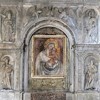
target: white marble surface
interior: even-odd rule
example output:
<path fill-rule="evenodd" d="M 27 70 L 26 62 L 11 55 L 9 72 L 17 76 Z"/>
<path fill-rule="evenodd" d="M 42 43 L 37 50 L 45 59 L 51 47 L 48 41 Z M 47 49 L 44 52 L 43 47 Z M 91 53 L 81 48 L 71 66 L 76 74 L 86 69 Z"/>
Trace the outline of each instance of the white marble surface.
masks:
<path fill-rule="evenodd" d="M 0 92 L 0 100 L 14 100 L 14 93 L 12 93 L 8 91 L 3 91 L 5 92 Z"/>
<path fill-rule="evenodd" d="M 28 63 L 29 59 L 29 42 L 31 38 L 32 35 L 38 30 L 45 27 L 54 27 L 59 29 L 64 32 L 67 37 L 69 42 L 69 46 L 70 50 L 69 51 L 70 57 L 68 57 L 69 67 L 68 73 L 70 73 L 65 78 L 69 80 L 70 84 L 69 91 L 65 92 L 66 94 L 66 100 L 100 100 L 100 47 L 100 0 L 43 0 L 12 0 L 0 0 L 0 59 L 4 56 L 6 55 L 11 57 L 11 64 L 12 64 L 14 68 L 13 83 L 13 91 L 7 90 L 2 90 L 2 86 L 0 84 L 0 100 L 31 100 L 31 93 L 35 92 L 33 91 L 35 90 L 29 90 L 29 80 L 31 80 L 31 76 L 29 71 L 31 68 Z M 92 59 L 92 58 L 96 59 L 96 63 L 98 70 L 98 81 L 94 84 L 96 85 L 94 90 L 85 90 L 84 86 L 85 82 L 85 75 L 84 71 L 87 64 L 86 63 Z M 2 23 L 4 18 L 5 20 L 6 12 L 10 10 L 11 10 L 12 14 L 12 18 L 14 19 L 13 26 L 15 34 L 10 38 L 15 38 L 15 41 L 3 41 L 2 38 L 4 36 L 2 30 Z M 90 23 L 95 21 L 96 20 L 96 31 L 94 31 L 95 29 L 90 29 L 92 32 L 93 37 L 90 36 L 92 35 L 87 33 L 89 33 L 89 22 L 88 25 L 84 25 L 84 21 L 88 22 L 87 13 L 89 11 L 91 11 L 91 9 L 95 11 L 95 17 L 90 15 L 90 19 L 94 19 Z M 95 41 L 97 42 L 92 41 L 92 38 L 97 40 Z M 55 92 L 57 91 L 52 89 L 51 91 Z M 86 61 L 87 57 L 90 60 Z M 47 10 L 47 13 L 43 10 Z M 55 15 L 55 11 L 57 14 L 59 15 Z M 1 64 L 0 62 L 0 66 L 1 68 Z M 35 9 L 33 8 L 36 7 Z M 66 83 L 67 85 L 67 80 Z"/>

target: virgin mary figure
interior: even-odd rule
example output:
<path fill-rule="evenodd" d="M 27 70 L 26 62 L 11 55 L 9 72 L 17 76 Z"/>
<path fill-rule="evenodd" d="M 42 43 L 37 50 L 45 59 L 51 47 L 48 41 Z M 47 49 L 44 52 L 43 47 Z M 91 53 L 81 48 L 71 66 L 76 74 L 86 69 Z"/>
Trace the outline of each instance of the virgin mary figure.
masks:
<path fill-rule="evenodd" d="M 47 39 L 44 44 L 44 50 L 40 52 L 37 56 L 36 61 L 36 67 L 37 75 L 59 75 L 61 73 L 62 65 L 62 64 L 60 60 L 60 48 L 58 44 L 58 41 L 55 39 Z"/>

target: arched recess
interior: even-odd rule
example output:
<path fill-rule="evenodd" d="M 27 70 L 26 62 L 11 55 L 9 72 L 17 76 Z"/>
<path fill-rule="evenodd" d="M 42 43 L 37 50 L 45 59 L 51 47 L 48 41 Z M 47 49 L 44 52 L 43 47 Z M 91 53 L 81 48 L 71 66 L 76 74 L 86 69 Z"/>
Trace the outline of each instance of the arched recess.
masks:
<path fill-rule="evenodd" d="M 29 61 L 28 63 L 29 57 L 29 50 L 30 46 L 29 48 L 30 41 L 32 37 L 35 33 L 37 31 L 42 28 L 49 27 L 53 27 L 58 29 L 62 31 L 65 35 L 66 37 L 67 35 L 70 44 L 69 47 L 70 59 L 69 59 L 70 75 L 70 81 L 69 79 L 70 83 L 70 86 L 69 91 L 73 92 L 74 90 L 74 50 L 75 44 L 75 40 L 74 36 L 75 37 L 73 32 L 71 31 L 70 27 L 68 27 L 66 23 L 65 23 L 61 20 L 60 19 L 50 18 L 51 17 L 47 18 L 48 17 L 44 18 L 41 18 L 35 21 L 32 21 L 26 25 L 26 26 L 22 32 L 23 35 L 24 33 L 24 38 L 22 40 L 22 44 L 24 39 L 23 54 L 23 67 L 24 71 L 23 69 L 24 73 L 23 78 L 24 80 L 23 81 L 24 85 L 23 83 L 24 88 L 23 86 L 24 91 L 29 91 L 29 64 L 28 66 Z"/>
<path fill-rule="evenodd" d="M 87 91 L 96 90 L 94 91 L 99 90 L 99 88 L 98 84 L 100 84 L 99 79 L 100 81 L 99 77 L 100 71 L 99 72 L 100 66 L 100 62 L 99 61 L 100 59 L 99 54 L 98 54 L 95 52 L 91 52 L 93 51 L 89 52 L 88 52 L 84 54 L 82 64 L 83 62 L 83 66 L 82 71 L 83 69 L 82 76 L 83 76 L 82 83 L 82 89 L 83 91 Z M 87 73 L 91 74 L 91 71 L 93 71 L 93 67 L 94 69 L 95 70 L 97 71 L 94 71 L 94 73 L 91 75 L 96 74 L 95 77 L 96 78 L 93 77 L 92 79 L 90 75 L 88 78 L 87 80 L 86 75 L 87 74 L 89 74 Z M 91 81 L 87 87 L 88 81 L 90 78 L 91 80 Z M 93 86 L 95 82 L 95 85 L 96 83 L 95 87 Z M 94 87 L 94 89 L 90 88 L 93 87 Z M 93 81 L 94 78 L 95 79 L 94 82 Z M 91 84 L 93 82 L 93 84 L 92 86 Z M 92 65 L 91 63 L 92 60 Z M 90 67 L 90 69 L 88 68 Z M 88 70 L 92 70 L 90 71 Z"/>

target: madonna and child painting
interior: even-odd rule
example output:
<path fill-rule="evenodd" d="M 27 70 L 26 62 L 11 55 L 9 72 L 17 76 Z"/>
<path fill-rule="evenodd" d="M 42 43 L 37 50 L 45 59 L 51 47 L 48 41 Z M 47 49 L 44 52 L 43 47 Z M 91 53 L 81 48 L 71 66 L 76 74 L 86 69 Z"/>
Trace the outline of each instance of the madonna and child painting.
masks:
<path fill-rule="evenodd" d="M 33 55 L 34 71 L 34 75 L 43 76 L 60 76 L 64 74 L 64 70 L 66 55 L 67 54 L 63 52 L 65 52 L 65 36 L 61 35 L 63 36 L 51 35 L 47 36 L 47 35 L 42 36 L 41 34 L 41 36 L 37 35 L 36 37 L 36 34 L 33 38 L 33 41 L 32 46 L 34 46 L 33 49 Z"/>

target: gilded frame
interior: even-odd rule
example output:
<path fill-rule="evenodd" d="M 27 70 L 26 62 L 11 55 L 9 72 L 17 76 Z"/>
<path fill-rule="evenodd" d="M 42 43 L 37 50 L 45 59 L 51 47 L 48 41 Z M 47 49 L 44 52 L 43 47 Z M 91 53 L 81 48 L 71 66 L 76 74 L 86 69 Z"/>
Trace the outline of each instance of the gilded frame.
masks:
<path fill-rule="evenodd" d="M 65 77 L 67 70 L 66 72 L 67 64 L 67 54 L 66 56 L 67 48 L 67 42 L 66 44 L 67 40 L 65 39 L 67 39 L 65 35 L 33 35 L 32 38 L 32 48 L 31 46 L 32 50 L 32 57 L 31 72 L 31 77 L 34 78 L 64 78 L 64 75 Z M 35 63 L 36 63 L 37 56 L 38 56 L 41 51 L 42 53 L 42 50 L 38 51 L 38 50 L 40 47 L 40 45 L 37 45 L 40 43 L 41 44 L 42 43 L 42 46 L 44 44 L 46 43 L 44 41 L 43 44 L 42 42 L 42 40 L 45 41 L 47 41 L 51 39 L 52 40 L 53 38 L 55 42 L 57 40 L 58 42 L 58 40 L 63 43 L 59 44 L 61 45 L 60 48 L 61 49 L 62 47 L 62 51 L 60 52 L 60 56 L 63 55 L 62 58 L 62 62 L 61 60 L 62 64 L 62 71 L 63 69 L 62 73 L 58 74 L 46 75 L 41 75 L 37 74 L 36 67 Z"/>

